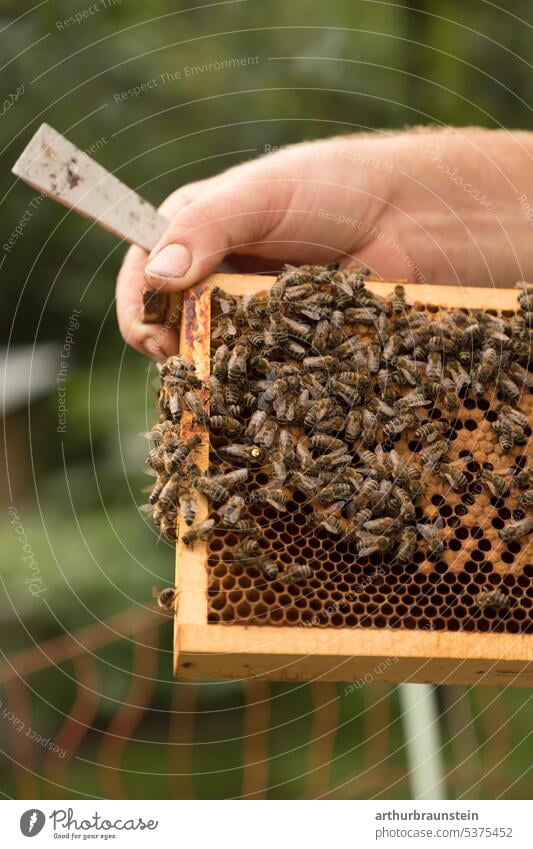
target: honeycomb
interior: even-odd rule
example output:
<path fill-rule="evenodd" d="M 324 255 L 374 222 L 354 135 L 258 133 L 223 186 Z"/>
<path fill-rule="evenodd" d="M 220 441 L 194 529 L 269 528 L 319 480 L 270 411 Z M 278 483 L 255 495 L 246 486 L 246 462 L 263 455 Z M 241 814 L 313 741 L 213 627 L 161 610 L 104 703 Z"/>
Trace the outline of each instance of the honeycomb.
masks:
<path fill-rule="evenodd" d="M 308 496 L 298 491 L 292 494 L 285 513 L 253 502 L 246 512 L 262 527 L 259 542 L 263 554 L 269 553 L 284 570 L 303 562 L 310 564 L 313 576 L 304 582 L 287 585 L 266 579 L 252 558 L 244 564 L 234 558 L 240 541 L 237 533 L 217 528 L 207 544 L 208 598 L 208 622 L 214 623 L 267 626 L 350 628 L 382 628 L 522 634 L 533 632 L 533 567 L 529 553 L 532 536 L 504 544 L 497 533 L 509 519 L 524 517 L 517 504 L 518 490 L 512 486 L 508 498 L 492 498 L 476 479 L 476 473 L 481 466 L 502 473 L 526 468 L 528 445 L 515 447 L 509 454 L 502 454 L 490 424 L 496 419 L 495 409 L 501 398 L 494 393 L 480 398 L 464 397 L 455 417 L 435 406 L 425 409 L 426 419 L 450 422 L 446 435 L 452 442 L 448 462 L 459 461 L 469 483 L 464 492 L 456 492 L 434 474 L 428 481 L 422 507 L 417 507 L 417 519 L 442 517 L 445 551 L 437 563 L 428 560 L 423 550 L 417 550 L 411 564 L 388 563 L 387 553 L 358 558 L 346 542 L 309 522 L 313 509 Z M 409 429 L 384 446 L 385 451 L 395 448 L 404 460 L 422 448 Z M 481 592 L 498 588 L 508 597 L 506 608 L 480 608 L 475 597 Z M 210 464 L 216 473 L 230 470 L 216 451 L 228 439 L 210 434 Z M 265 485 L 269 479 L 264 469 L 251 469 L 246 491 Z M 525 390 L 519 406 L 532 421 L 533 389 Z M 434 313 L 436 319 L 443 308 L 417 303 L 413 308 Z"/>

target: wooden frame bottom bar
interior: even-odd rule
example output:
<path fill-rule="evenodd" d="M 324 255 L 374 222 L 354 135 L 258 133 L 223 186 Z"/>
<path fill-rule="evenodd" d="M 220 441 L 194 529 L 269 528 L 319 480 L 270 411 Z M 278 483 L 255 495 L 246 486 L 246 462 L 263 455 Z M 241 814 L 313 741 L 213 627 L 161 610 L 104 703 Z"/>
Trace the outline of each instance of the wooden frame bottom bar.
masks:
<path fill-rule="evenodd" d="M 180 624 L 175 631 L 175 675 L 197 678 L 251 679 L 255 678 L 288 681 L 317 680 L 352 682 L 360 686 L 375 681 L 444 684 L 464 684 L 505 685 L 533 687 L 533 656 L 530 637 L 526 635 L 426 632 L 386 629 L 339 629 L 270 627 L 230 625 Z"/>

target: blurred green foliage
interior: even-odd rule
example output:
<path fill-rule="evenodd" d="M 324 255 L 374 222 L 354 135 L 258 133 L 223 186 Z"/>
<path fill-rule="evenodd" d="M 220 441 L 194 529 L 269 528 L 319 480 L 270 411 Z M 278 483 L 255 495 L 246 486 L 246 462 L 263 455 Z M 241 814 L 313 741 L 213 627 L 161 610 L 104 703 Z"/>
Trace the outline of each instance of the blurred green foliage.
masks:
<path fill-rule="evenodd" d="M 61 348 L 72 308 L 82 309 L 71 360 L 66 434 L 57 434 L 57 395 L 26 411 L 27 442 L 23 457 L 6 446 L 12 475 L 20 464 L 29 463 L 34 481 L 16 507 L 46 583 L 45 603 L 28 594 L 18 540 L 7 520 L 0 527 L 5 602 L 0 617 L 3 649 L 7 652 L 138 603 L 149 603 L 152 583 L 168 584 L 174 570 L 171 545 L 157 540 L 147 520 L 137 511 L 147 479 L 141 474 L 146 445 L 138 435 L 154 417 L 153 369 L 121 341 L 114 318 L 114 281 L 124 249 L 114 238 L 47 199 L 30 206 L 36 193 L 10 175 L 10 167 L 42 120 L 48 122 L 156 204 L 175 187 L 207 176 L 274 146 L 365 128 L 392 128 L 426 122 L 531 128 L 531 7 L 528 0 L 517 0 L 509 12 L 489 2 L 393 2 L 338 0 L 313 5 L 305 0 L 202 4 L 108 0 L 95 13 L 82 17 L 90 3 L 52 0 L 31 10 L 7 0 L 0 4 L 3 45 L 0 190 L 2 246 L 29 209 L 29 218 L 11 250 L 0 249 L 1 296 L 0 329 L 5 346 L 54 341 Z M 288 781 L 287 795 L 300 794 L 302 765 L 296 758 L 272 761 L 277 781 Z M 58 710 L 68 709 L 69 689 L 58 680 L 53 692 Z M 209 769 L 217 758 L 208 746 L 199 757 L 198 770 Z M 201 786 L 203 794 L 232 793 L 214 780 Z M 208 64 L 247 58 L 243 66 L 209 70 Z M 219 721 L 230 738 L 232 721 L 221 705 Z M 95 792 L 79 763 L 81 792 Z M 128 97 L 124 92 L 155 80 L 149 89 Z M 126 663 L 127 648 L 114 647 L 118 664 Z M 132 795 L 147 793 L 141 785 L 131 788 Z M 277 708 L 289 711 L 289 701 L 280 701 Z M 223 758 L 236 760 L 235 751 L 226 751 Z M 64 21 L 81 12 L 81 22 Z M 169 656 L 165 656 L 166 678 L 170 676 Z M 158 696 L 165 703 L 167 683 Z"/>

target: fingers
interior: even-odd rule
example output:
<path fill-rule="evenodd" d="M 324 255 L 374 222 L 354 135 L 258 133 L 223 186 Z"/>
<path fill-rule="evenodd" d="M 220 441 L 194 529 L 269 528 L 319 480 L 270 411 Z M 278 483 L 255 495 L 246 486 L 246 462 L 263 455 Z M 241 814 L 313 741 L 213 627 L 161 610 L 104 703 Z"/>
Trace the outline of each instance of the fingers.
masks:
<path fill-rule="evenodd" d="M 132 246 L 127 252 L 117 280 L 116 293 L 116 303 L 118 323 L 121 334 L 125 341 L 136 350 L 158 360 L 162 360 L 178 351 L 178 335 L 175 327 L 157 324 L 143 324 L 142 319 L 143 311 L 142 292 L 146 284 L 144 274 L 148 253 L 137 246 Z M 184 187 L 171 194 L 162 205 L 160 209 L 161 213 L 170 219 L 174 214 L 193 200 L 209 181 L 202 181 Z"/>
<path fill-rule="evenodd" d="M 181 290 L 197 282 L 213 271 L 228 253 L 251 253 L 258 242 L 262 242 L 263 254 L 268 235 L 277 225 L 284 212 L 283 202 L 279 203 L 279 189 L 266 179 L 251 179 L 244 181 L 237 179 L 229 183 L 219 182 L 203 188 L 195 198 L 185 205 L 181 206 L 173 218 L 165 235 L 151 253 L 145 269 L 145 278 L 149 286 L 170 292 Z"/>
<path fill-rule="evenodd" d="M 142 319 L 143 314 L 142 291 L 145 285 L 144 276 L 144 268 L 147 257 L 147 252 L 136 246 L 132 246 L 128 251 L 118 276 L 116 290 L 116 299 L 117 315 L 120 332 L 126 343 L 138 351 L 158 360 L 163 360 L 177 351 L 178 344 L 176 327 L 157 324 L 143 324 Z"/>

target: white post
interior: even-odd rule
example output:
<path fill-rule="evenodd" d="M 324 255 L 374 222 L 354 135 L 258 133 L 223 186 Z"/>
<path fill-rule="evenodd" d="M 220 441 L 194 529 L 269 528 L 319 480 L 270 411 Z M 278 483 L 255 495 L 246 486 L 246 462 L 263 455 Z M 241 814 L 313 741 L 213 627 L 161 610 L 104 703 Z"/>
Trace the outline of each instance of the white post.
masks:
<path fill-rule="evenodd" d="M 428 799 L 435 800 L 446 799 L 446 789 L 444 780 L 438 722 L 438 714 L 435 689 L 431 685 L 423 684 L 400 684 L 399 692 L 406 743 L 407 758 L 410 774 L 411 798 L 419 800 Z"/>

